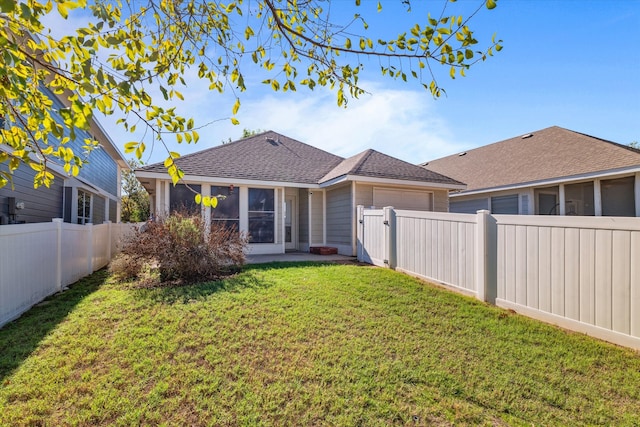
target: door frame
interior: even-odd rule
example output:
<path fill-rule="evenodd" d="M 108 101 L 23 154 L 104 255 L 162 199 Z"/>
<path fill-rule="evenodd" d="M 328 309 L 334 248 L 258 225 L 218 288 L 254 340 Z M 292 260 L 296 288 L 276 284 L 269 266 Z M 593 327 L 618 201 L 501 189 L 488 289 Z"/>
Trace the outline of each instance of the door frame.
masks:
<path fill-rule="evenodd" d="M 296 250 L 299 248 L 298 235 L 298 196 L 294 195 L 289 195 L 285 194 L 284 201 L 284 207 L 283 220 L 284 224 L 283 231 L 283 239 L 285 246 L 285 250 Z M 286 239 L 287 215 L 290 215 L 291 219 L 291 242 L 287 242 Z M 291 208 L 291 212 L 287 212 L 286 206 L 289 201 Z"/>

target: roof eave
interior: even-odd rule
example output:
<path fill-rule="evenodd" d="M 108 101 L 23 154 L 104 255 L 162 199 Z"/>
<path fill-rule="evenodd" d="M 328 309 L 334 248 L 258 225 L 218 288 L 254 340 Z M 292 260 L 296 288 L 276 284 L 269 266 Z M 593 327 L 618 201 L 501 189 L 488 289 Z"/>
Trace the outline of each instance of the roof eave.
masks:
<path fill-rule="evenodd" d="M 466 185 L 462 184 L 445 183 L 441 183 L 430 181 L 422 181 L 387 178 L 372 177 L 366 176 L 347 174 L 329 181 L 325 182 L 320 185 L 321 188 L 325 188 L 342 182 L 350 181 L 377 184 L 400 185 L 406 185 L 453 190 L 462 190 L 466 188 Z"/>
<path fill-rule="evenodd" d="M 217 184 L 250 185 L 261 186 L 284 187 L 307 188 L 320 188 L 319 184 L 296 182 L 246 179 L 230 177 L 214 177 L 184 174 L 182 181 L 192 183 Z M 158 179 L 170 181 L 171 179 L 167 173 L 143 171 L 141 170 L 136 170 L 135 173 L 138 178 Z"/>
<path fill-rule="evenodd" d="M 613 176 L 631 173 L 636 173 L 640 172 L 640 165 L 632 167 L 611 169 L 610 170 L 587 173 L 568 176 L 531 181 L 526 182 L 471 190 L 467 190 L 450 194 L 450 197 L 455 197 L 489 193 L 499 191 L 513 190 L 531 187 L 539 187 L 564 183 L 568 183 Z"/>

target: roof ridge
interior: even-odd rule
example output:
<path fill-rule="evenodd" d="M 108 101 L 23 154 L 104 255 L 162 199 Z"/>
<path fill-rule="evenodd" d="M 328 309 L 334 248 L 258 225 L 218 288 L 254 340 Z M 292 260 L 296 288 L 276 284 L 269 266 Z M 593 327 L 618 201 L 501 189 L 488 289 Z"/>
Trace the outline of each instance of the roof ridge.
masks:
<path fill-rule="evenodd" d="M 371 155 L 371 154 L 376 151 L 370 148 L 356 155 L 352 157 L 354 157 L 362 155 L 362 156 L 350 171 L 354 172 L 358 170 Z"/>
<path fill-rule="evenodd" d="M 580 135 L 599 140 L 600 141 L 611 144 L 617 147 L 626 149 L 635 153 L 640 154 L 640 149 L 627 145 L 612 141 L 602 138 L 594 136 L 584 133 L 567 129 L 569 131 Z"/>

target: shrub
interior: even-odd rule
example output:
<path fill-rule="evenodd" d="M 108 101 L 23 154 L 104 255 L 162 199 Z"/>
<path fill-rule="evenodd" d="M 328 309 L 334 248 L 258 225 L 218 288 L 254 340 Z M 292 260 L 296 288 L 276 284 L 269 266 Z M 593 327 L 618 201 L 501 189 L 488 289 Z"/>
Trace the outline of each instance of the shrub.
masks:
<path fill-rule="evenodd" d="M 145 224 L 124 246 L 122 251 L 111 264 L 112 273 L 121 278 L 135 278 L 147 284 L 151 282 L 174 283 L 187 283 L 214 280 L 238 271 L 245 261 L 245 251 L 248 240 L 246 234 L 225 227 L 214 222 L 208 228 L 200 215 L 191 215 L 184 213 L 173 213 L 169 217 Z"/>

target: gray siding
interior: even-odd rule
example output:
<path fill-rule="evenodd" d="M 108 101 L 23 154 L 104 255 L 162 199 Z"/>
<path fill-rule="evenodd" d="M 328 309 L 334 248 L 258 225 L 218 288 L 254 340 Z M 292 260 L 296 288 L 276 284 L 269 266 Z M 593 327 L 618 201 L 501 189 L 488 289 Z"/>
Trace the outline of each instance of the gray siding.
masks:
<path fill-rule="evenodd" d="M 63 179 L 57 175 L 50 188 L 42 187 L 34 190 L 33 183 L 33 179 L 35 175 L 35 171 L 28 167 L 23 165 L 18 170 L 14 171 L 13 178 L 14 189 L 9 185 L 0 188 L 0 215 L 8 217 L 8 197 L 15 197 L 17 201 L 24 202 L 25 209 L 17 210 L 15 220 L 18 222 L 35 223 L 40 222 L 49 222 L 54 218 L 60 218 L 62 214 L 63 194 Z"/>
<path fill-rule="evenodd" d="M 118 166 L 114 159 L 102 148 L 97 148 L 91 152 L 87 159 L 87 161 L 80 170 L 79 177 L 113 195 L 118 195 Z M 67 147 L 72 148 L 75 154 L 81 157 L 84 150 L 82 147 L 85 139 L 95 139 L 89 132 L 82 130 L 76 130 L 76 138 L 66 144 Z M 53 102 L 52 117 L 57 123 L 63 124 L 65 122 L 57 111 L 65 107 L 60 100 L 47 89 L 43 88 L 43 92 L 48 95 Z M 50 134 L 51 145 L 59 145 L 59 141 L 56 141 L 54 137 Z M 69 130 L 65 127 L 64 132 L 64 136 L 70 136 Z"/>
<path fill-rule="evenodd" d="M 311 244 L 319 244 L 323 242 L 323 192 L 317 190 L 313 192 L 312 199 L 312 212 L 311 217 L 312 225 L 311 223 L 312 233 Z"/>
<path fill-rule="evenodd" d="M 298 217 L 299 221 L 299 242 L 309 244 L 309 235 L 308 230 L 309 224 L 308 217 L 309 219 L 308 200 L 308 190 L 304 189 L 300 189 L 299 194 L 299 213 Z"/>
<path fill-rule="evenodd" d="M 487 198 L 478 198 L 476 199 L 461 200 L 451 199 L 449 203 L 449 211 L 453 213 L 464 213 L 475 214 L 479 210 L 489 210 L 489 203 Z"/>
<path fill-rule="evenodd" d="M 327 208 L 326 206 L 327 222 L 327 244 L 351 244 L 352 230 L 352 209 L 356 209 L 351 207 L 351 185 L 347 185 L 337 189 L 327 191 L 326 196 Z"/>
<path fill-rule="evenodd" d="M 118 203 L 114 200 L 110 200 L 109 203 L 109 220 L 114 223 L 119 222 L 121 218 L 117 218 L 117 207 Z"/>
<path fill-rule="evenodd" d="M 93 195 L 92 223 L 95 224 L 101 224 L 106 220 L 105 211 L 105 200 L 102 196 Z"/>
<path fill-rule="evenodd" d="M 434 197 L 434 201 L 433 210 L 436 212 L 449 212 L 449 190 L 433 190 Z"/>
<path fill-rule="evenodd" d="M 519 202 L 518 194 L 512 195 L 491 197 L 491 214 L 510 214 L 517 215 L 519 212 Z"/>
<path fill-rule="evenodd" d="M 356 205 L 363 205 L 366 209 L 373 205 L 373 185 L 356 184 Z"/>
<path fill-rule="evenodd" d="M 65 187 L 64 190 L 64 211 L 63 218 L 64 222 L 70 223 L 72 218 L 71 212 L 72 202 L 72 196 L 73 188 L 71 187 Z"/>
<path fill-rule="evenodd" d="M 437 212 L 448 212 L 450 208 L 449 203 L 449 195 L 448 190 L 434 189 L 409 187 L 405 187 L 408 189 L 420 190 L 433 192 L 433 209 Z M 362 205 L 367 208 L 373 205 L 373 191 L 374 185 L 364 184 L 356 184 L 356 205 Z M 377 185 L 376 187 L 382 188 L 384 186 Z"/>

